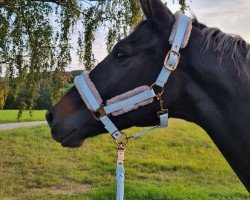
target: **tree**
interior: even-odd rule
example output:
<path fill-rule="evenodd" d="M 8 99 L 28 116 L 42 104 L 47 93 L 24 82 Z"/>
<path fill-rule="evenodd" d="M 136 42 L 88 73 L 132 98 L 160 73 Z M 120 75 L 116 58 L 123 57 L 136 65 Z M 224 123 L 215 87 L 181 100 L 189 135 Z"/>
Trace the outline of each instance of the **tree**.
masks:
<path fill-rule="evenodd" d="M 65 67 L 69 65 L 71 61 L 70 49 L 72 48 L 71 43 L 71 34 L 74 29 L 81 30 L 78 34 L 78 49 L 79 61 L 82 62 L 87 70 L 91 69 L 95 64 L 95 59 L 92 50 L 92 45 L 95 38 L 95 33 L 99 27 L 104 27 L 107 31 L 107 50 L 110 51 L 115 43 L 127 34 L 133 26 L 137 24 L 142 18 L 142 14 L 139 5 L 139 1 L 123 0 L 98 0 L 100 1 L 87 0 L 0 0 L 0 73 L 5 68 L 5 78 L 0 80 L 0 108 L 3 107 L 7 95 L 11 94 L 18 102 L 20 109 L 32 109 L 39 90 L 40 83 L 46 81 L 50 83 L 52 93 L 51 98 L 51 102 L 56 102 L 60 96 L 58 88 L 62 88 L 66 81 L 66 77 L 58 78 L 59 76 L 63 76 Z M 178 0 L 182 6 L 182 10 L 186 8 L 185 0 Z M 56 71 L 48 76 L 48 71 Z"/>

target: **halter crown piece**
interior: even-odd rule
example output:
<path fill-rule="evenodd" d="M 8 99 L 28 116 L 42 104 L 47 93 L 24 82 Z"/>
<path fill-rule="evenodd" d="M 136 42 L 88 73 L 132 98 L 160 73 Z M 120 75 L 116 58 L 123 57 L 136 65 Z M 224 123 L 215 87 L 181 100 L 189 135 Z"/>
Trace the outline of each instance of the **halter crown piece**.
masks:
<path fill-rule="evenodd" d="M 155 83 L 151 87 L 147 86 L 142 86 L 118 96 L 111 99 L 107 101 L 107 105 L 103 107 L 103 101 L 98 91 L 95 86 L 90 79 L 87 71 L 84 71 L 83 74 L 75 78 L 74 82 L 77 89 L 88 108 L 92 111 L 95 118 L 101 121 L 104 125 L 106 130 L 111 134 L 113 138 L 117 140 L 121 138 L 125 134 L 118 130 L 118 129 L 110 119 L 109 116 L 110 115 L 116 116 L 139 108 L 139 107 L 147 105 L 153 102 L 155 97 L 159 100 L 161 109 L 158 114 L 160 121 L 160 125 L 150 129 L 149 131 L 139 133 L 131 137 L 137 137 L 146 133 L 156 128 L 167 128 L 168 124 L 168 112 L 163 108 L 162 93 L 156 94 L 153 88 L 155 86 L 161 87 L 163 91 L 171 72 L 175 71 L 178 65 L 180 58 L 179 52 L 180 48 L 184 48 L 187 44 L 191 33 L 192 25 L 191 19 L 187 16 L 183 15 L 182 12 L 178 12 L 174 15 L 176 20 L 174 25 L 172 31 L 169 41 L 172 45 L 171 50 L 167 54 L 163 67 Z"/>
<path fill-rule="evenodd" d="M 123 200 L 124 196 L 124 169 L 123 162 L 124 160 L 125 146 L 130 138 L 135 138 L 147 133 L 157 128 L 168 128 L 168 111 L 164 107 L 162 96 L 164 89 L 164 87 L 171 73 L 177 69 L 180 58 L 180 54 L 179 52 L 180 48 L 185 48 L 189 40 L 192 28 L 192 22 L 190 18 L 182 14 L 182 12 L 177 12 L 175 15 L 175 23 L 172 29 L 172 32 L 169 39 L 169 43 L 172 44 L 172 48 L 167 54 L 164 63 L 164 65 L 155 83 L 151 87 L 147 86 L 143 86 L 139 87 L 106 101 L 107 102 L 106 106 L 103 105 L 103 101 L 97 89 L 90 79 L 88 71 L 84 71 L 83 74 L 75 78 L 74 82 L 77 89 L 83 100 L 87 106 L 92 112 L 94 117 L 99 120 L 104 124 L 105 128 L 112 136 L 115 140 L 119 140 L 124 134 L 125 138 L 125 142 L 120 141 L 116 141 L 118 146 L 117 157 L 117 193 L 116 200 Z M 124 133 L 118 130 L 118 129 L 110 119 L 109 115 L 117 116 L 138 108 L 152 103 L 156 97 L 160 104 L 160 110 L 157 114 L 160 120 L 160 125 L 154 127 L 146 131 L 138 133 L 129 137 Z M 154 86 L 161 87 L 162 91 L 156 94 L 154 90 Z"/>

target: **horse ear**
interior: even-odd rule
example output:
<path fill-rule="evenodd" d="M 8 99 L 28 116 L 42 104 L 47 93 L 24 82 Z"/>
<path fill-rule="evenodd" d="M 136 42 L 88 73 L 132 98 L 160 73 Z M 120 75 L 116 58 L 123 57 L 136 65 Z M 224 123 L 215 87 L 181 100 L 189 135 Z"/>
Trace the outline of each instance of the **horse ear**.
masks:
<path fill-rule="evenodd" d="M 147 20 L 152 20 L 157 23 L 164 23 L 165 25 L 166 21 L 168 23 L 174 21 L 174 16 L 173 14 L 161 0 L 140 0 L 141 8 Z"/>

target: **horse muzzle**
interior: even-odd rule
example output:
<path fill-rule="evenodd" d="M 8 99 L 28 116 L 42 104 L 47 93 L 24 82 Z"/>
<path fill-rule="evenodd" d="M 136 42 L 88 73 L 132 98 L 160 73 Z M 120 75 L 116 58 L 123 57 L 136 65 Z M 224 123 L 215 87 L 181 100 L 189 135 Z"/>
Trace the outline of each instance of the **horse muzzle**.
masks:
<path fill-rule="evenodd" d="M 86 131 L 84 129 L 80 130 L 76 128 L 74 128 L 74 124 L 64 123 L 58 122 L 63 120 L 57 120 L 56 115 L 55 109 L 53 108 L 51 108 L 46 114 L 46 119 L 48 123 L 51 130 L 51 134 L 53 139 L 58 142 L 64 147 L 68 147 L 73 148 L 82 146 L 83 143 L 85 138 L 86 138 L 83 133 Z"/>

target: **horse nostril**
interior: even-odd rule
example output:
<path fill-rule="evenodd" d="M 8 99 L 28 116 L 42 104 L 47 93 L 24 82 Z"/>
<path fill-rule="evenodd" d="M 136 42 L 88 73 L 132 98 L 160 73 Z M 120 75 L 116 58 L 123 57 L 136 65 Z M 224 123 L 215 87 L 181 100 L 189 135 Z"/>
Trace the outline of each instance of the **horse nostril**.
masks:
<path fill-rule="evenodd" d="M 52 112 L 50 109 L 46 114 L 46 119 L 49 125 L 52 125 L 54 117 Z"/>

